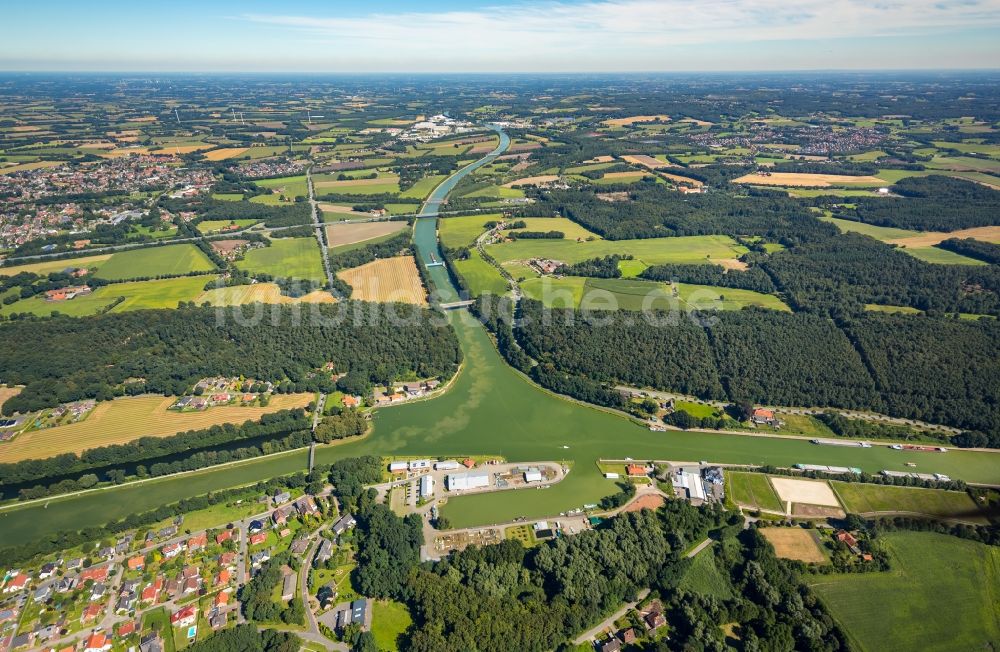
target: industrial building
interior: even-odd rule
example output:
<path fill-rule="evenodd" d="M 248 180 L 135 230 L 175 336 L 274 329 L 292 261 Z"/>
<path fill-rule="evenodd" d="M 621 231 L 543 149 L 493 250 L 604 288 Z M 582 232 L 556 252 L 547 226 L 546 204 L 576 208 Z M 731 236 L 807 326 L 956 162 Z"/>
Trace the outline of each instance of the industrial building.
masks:
<path fill-rule="evenodd" d="M 466 473 L 450 474 L 446 476 L 446 486 L 449 491 L 458 491 L 488 487 L 490 483 L 488 472 L 481 471 L 479 472 L 470 472 Z"/>

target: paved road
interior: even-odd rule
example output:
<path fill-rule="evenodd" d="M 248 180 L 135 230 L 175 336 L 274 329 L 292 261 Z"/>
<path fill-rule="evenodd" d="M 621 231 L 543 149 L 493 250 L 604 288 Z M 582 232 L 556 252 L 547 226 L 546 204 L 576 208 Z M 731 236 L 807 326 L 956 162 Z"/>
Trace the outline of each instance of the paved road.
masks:
<path fill-rule="evenodd" d="M 334 279 L 329 259 L 326 241 L 323 232 L 325 224 L 323 222 L 319 208 L 315 198 L 314 185 L 311 173 L 313 167 L 309 167 L 306 172 L 308 193 L 308 201 L 310 205 L 312 222 L 321 251 L 321 256 L 325 274 L 327 279 L 328 288 L 332 291 L 334 284 Z"/>

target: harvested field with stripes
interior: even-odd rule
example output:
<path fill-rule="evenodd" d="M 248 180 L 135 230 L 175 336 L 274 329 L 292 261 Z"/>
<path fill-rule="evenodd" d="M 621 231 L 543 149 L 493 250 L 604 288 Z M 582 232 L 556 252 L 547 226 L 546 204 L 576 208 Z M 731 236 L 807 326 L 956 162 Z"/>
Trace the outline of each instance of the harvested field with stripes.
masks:
<path fill-rule="evenodd" d="M 858 176 L 827 174 L 774 172 L 767 175 L 752 173 L 736 178 L 731 182 L 736 183 L 756 185 L 807 187 L 856 186 L 883 186 L 890 185 L 885 180 L 875 176 Z"/>
<path fill-rule="evenodd" d="M 201 429 L 223 423 L 242 423 L 248 420 L 256 420 L 265 414 L 307 405 L 314 398 L 311 393 L 274 395 L 267 407 L 218 406 L 198 412 L 179 413 L 167 409 L 177 401 L 175 397 L 152 396 L 130 397 L 99 403 L 84 420 L 76 423 L 23 433 L 10 443 L 0 444 L 0 463 L 15 462 L 26 459 L 37 459 L 109 445 L 125 443 L 146 436 L 165 437 L 189 430 Z"/>
<path fill-rule="evenodd" d="M 376 260 L 361 266 L 340 271 L 336 275 L 353 287 L 352 299 L 364 301 L 383 302 L 396 302 L 426 305 L 426 292 L 422 284 L 413 256 L 399 256 Z"/>
<path fill-rule="evenodd" d="M 248 148 L 242 147 L 236 147 L 234 148 L 222 148 L 210 151 L 203 155 L 206 160 L 213 161 L 219 161 L 237 157 L 245 153 Z"/>
<path fill-rule="evenodd" d="M 673 167 L 671 163 L 665 162 L 648 155 L 625 155 L 620 158 L 629 163 L 646 167 L 650 169 L 654 169 Z"/>
<path fill-rule="evenodd" d="M 808 563 L 825 563 L 827 559 L 818 541 L 814 530 L 808 530 L 797 527 L 769 527 L 758 530 L 774 547 L 776 556 L 782 558 L 796 560 Z"/>
<path fill-rule="evenodd" d="M 670 120 L 670 115 L 642 115 L 623 118 L 608 119 L 602 123 L 614 127 L 624 127 L 639 123 L 644 123 L 660 121 L 661 122 L 666 122 Z"/>
<path fill-rule="evenodd" d="M 250 285 L 244 285 L 212 289 L 203 292 L 196 298 L 195 303 L 200 305 L 206 302 L 213 306 L 230 306 L 254 303 L 275 304 L 308 303 L 331 303 L 336 300 L 328 292 L 321 290 L 314 291 L 298 298 L 294 298 L 282 295 L 279 286 L 273 283 L 257 283 Z"/>
<path fill-rule="evenodd" d="M 331 248 L 358 243 L 396 233 L 410 226 L 404 221 L 380 221 L 378 222 L 368 222 L 344 224 L 332 224 L 326 227 L 327 244 Z"/>

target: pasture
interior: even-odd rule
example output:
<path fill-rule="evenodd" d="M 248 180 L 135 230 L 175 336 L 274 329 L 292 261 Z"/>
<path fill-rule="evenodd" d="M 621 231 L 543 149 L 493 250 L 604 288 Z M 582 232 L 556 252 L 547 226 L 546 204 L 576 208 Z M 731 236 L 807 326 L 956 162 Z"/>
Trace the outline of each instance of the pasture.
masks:
<path fill-rule="evenodd" d="M 453 217 L 448 217 L 438 220 L 439 237 L 442 245 L 447 248 L 458 248 L 471 246 L 479 235 L 485 231 L 485 223 L 491 221 L 500 221 L 502 216 L 497 214 L 480 215 Z"/>
<path fill-rule="evenodd" d="M 326 290 L 316 290 L 301 297 L 295 298 L 282 295 L 279 286 L 274 283 L 254 283 L 256 284 L 216 288 L 201 292 L 194 300 L 199 305 L 206 303 L 214 307 L 242 305 L 252 303 L 275 304 L 304 303 L 331 303 L 336 300 Z"/>
<path fill-rule="evenodd" d="M 657 115 L 642 115 L 620 118 L 607 119 L 601 123 L 613 127 L 618 127 L 618 128 L 630 126 L 641 123 L 658 122 L 666 122 L 671 120 L 670 116 L 662 114 Z"/>
<path fill-rule="evenodd" d="M 817 538 L 816 530 L 796 527 L 769 527 L 758 530 L 775 549 L 775 554 L 780 558 L 796 560 L 808 563 L 825 564 L 828 560 Z"/>
<path fill-rule="evenodd" d="M 463 278 L 471 295 L 475 297 L 487 292 L 497 295 L 505 294 L 509 289 L 506 281 L 494 266 L 483 260 L 477 249 L 471 249 L 468 260 L 454 260 L 454 266 L 457 274 Z"/>
<path fill-rule="evenodd" d="M 217 233 L 223 230 L 239 230 L 256 224 L 259 220 L 249 219 L 236 219 L 232 220 L 203 220 L 197 224 L 198 231 L 203 234 L 208 234 Z"/>
<path fill-rule="evenodd" d="M 405 221 L 381 221 L 377 222 L 367 222 L 343 224 L 332 224 L 325 227 L 327 243 L 330 248 L 361 243 L 374 239 L 395 234 L 410 227 Z"/>
<path fill-rule="evenodd" d="M 779 513 L 784 513 L 784 506 L 765 474 L 758 473 L 729 471 L 725 475 L 727 488 L 726 493 L 734 503 L 741 507 L 763 510 Z"/>
<path fill-rule="evenodd" d="M 634 165 L 638 165 L 646 167 L 650 169 L 657 169 L 661 168 L 672 167 L 671 163 L 664 161 L 648 155 L 625 155 L 621 157 L 625 161 Z"/>
<path fill-rule="evenodd" d="M 810 577 L 808 581 L 835 620 L 844 628 L 855 648 L 863 651 L 900 650 L 938 651 L 988 649 L 1000 638 L 1000 603 L 997 599 L 997 588 L 1000 584 L 1000 549 L 946 535 L 927 532 L 889 532 L 880 537 L 890 555 L 891 570 L 887 572 L 820 575 Z"/>
<path fill-rule="evenodd" d="M 110 312 L 122 312 L 131 310 L 148 309 L 176 308 L 179 302 L 194 301 L 201 293 L 205 285 L 212 277 L 207 275 L 156 280 L 120 283 L 104 286 L 93 293 L 108 298 L 122 296 L 126 299 L 114 307 Z"/>
<path fill-rule="evenodd" d="M 448 175 L 430 175 L 421 179 L 408 189 L 399 194 L 400 198 L 424 199 L 443 181 L 447 178 Z"/>
<path fill-rule="evenodd" d="M 269 179 L 261 179 L 254 182 L 258 187 L 269 189 L 277 195 L 283 195 L 287 198 L 302 197 L 308 197 L 308 187 L 306 175 L 299 175 Z M 319 193 L 318 186 L 316 183 L 317 193 Z"/>
<path fill-rule="evenodd" d="M 678 284 L 675 296 L 670 284 L 636 279 L 603 279 L 567 276 L 562 278 L 543 277 L 527 279 L 520 284 L 526 296 L 543 302 L 546 306 L 556 308 L 577 308 L 591 310 L 611 309 L 634 310 L 656 309 L 661 310 L 739 310 L 746 306 L 751 306 L 788 311 L 788 307 L 775 296 L 747 290 L 688 284 Z"/>
<path fill-rule="evenodd" d="M 852 513 L 867 514 L 882 512 L 901 512 L 925 515 L 930 517 L 976 524 L 987 524 L 988 520 L 973 499 L 966 492 L 919 488 L 832 481 L 831 485 L 848 511 Z"/>
<path fill-rule="evenodd" d="M 722 600 L 733 598 L 733 590 L 730 578 L 725 575 L 719 568 L 711 546 L 699 552 L 693 559 L 680 582 L 679 588 L 704 595 L 710 595 Z"/>
<path fill-rule="evenodd" d="M 182 413 L 168 410 L 177 398 L 158 396 L 126 397 L 99 403 L 85 419 L 75 423 L 21 433 L 12 443 L 0 445 L 0 463 L 51 457 L 63 453 L 78 453 L 91 448 L 129 442 L 145 436 L 165 437 L 189 430 L 200 429 L 223 423 L 242 423 L 248 420 L 256 420 L 265 414 L 307 405 L 314 397 L 311 393 L 274 395 L 267 407 L 217 406 L 202 411 Z"/>
<path fill-rule="evenodd" d="M 79 296 L 69 300 L 54 302 L 46 300 L 43 295 L 38 295 L 9 304 L 0 306 L 0 315 L 23 314 L 27 313 L 41 317 L 49 317 L 53 312 L 72 317 L 81 317 L 95 314 L 108 307 L 114 302 L 117 295 L 104 291 L 108 288 L 102 288 L 88 295 Z"/>
<path fill-rule="evenodd" d="M 23 272 L 44 275 L 54 272 L 59 272 L 69 267 L 93 269 L 98 267 L 111 258 L 112 254 L 99 254 L 101 255 L 85 256 L 76 258 L 53 260 L 0 267 L 0 276 L 13 276 Z"/>
<path fill-rule="evenodd" d="M 487 250 L 497 260 L 504 264 L 534 258 L 547 258 L 572 263 L 613 254 L 631 254 L 635 259 L 648 265 L 672 263 L 708 263 L 726 259 L 734 259 L 746 253 L 747 249 L 727 236 L 707 235 L 611 241 L 599 240 L 580 242 L 566 239 L 558 240 L 524 240 L 487 246 Z"/>
<path fill-rule="evenodd" d="M 135 249 L 116 252 L 106 261 L 100 265 L 95 275 L 106 280 L 121 280 L 169 275 L 187 274 L 193 272 L 207 272 L 215 270 L 215 266 L 207 256 L 196 246 L 188 243 Z"/>
<path fill-rule="evenodd" d="M 601 239 L 601 237 L 575 222 L 567 218 L 561 217 L 527 217 L 525 218 L 516 218 L 516 221 L 524 221 L 527 226 L 517 229 L 508 229 L 504 233 L 508 235 L 524 231 L 559 231 L 563 233 L 565 239 L 574 240 Z"/>
<path fill-rule="evenodd" d="M 382 171 L 376 179 L 360 179 L 338 180 L 332 175 L 318 175 L 314 177 L 314 185 L 316 194 L 320 195 L 327 194 L 366 195 L 391 194 L 396 194 L 400 193 L 399 184 L 399 178 L 394 174 Z"/>
<path fill-rule="evenodd" d="M 884 186 L 887 181 L 875 176 L 857 176 L 826 174 L 774 172 L 767 175 L 751 173 L 735 179 L 732 183 L 738 183 L 756 185 L 779 186 L 819 187 L 821 188 L 837 186 Z"/>
<path fill-rule="evenodd" d="M 371 630 L 377 646 L 380 651 L 395 652 L 399 649 L 399 641 L 408 628 L 412 625 L 412 617 L 405 604 L 395 601 L 379 601 L 372 602 L 372 619 Z"/>
<path fill-rule="evenodd" d="M 249 250 L 245 255 L 244 260 L 235 263 L 238 268 L 253 273 L 262 273 L 281 278 L 294 278 L 306 280 L 323 281 L 325 277 L 319 246 L 314 237 L 300 237 L 298 238 L 288 238 L 272 239 L 268 247 Z"/>
<path fill-rule="evenodd" d="M 502 186 L 505 188 L 517 188 L 523 186 L 538 185 L 555 182 L 560 179 L 559 175 L 553 174 L 548 174 L 521 178 L 507 183 Z M 473 193 L 468 196 L 475 196 Z"/>
<path fill-rule="evenodd" d="M 381 302 L 396 302 L 426 305 L 426 291 L 423 286 L 413 256 L 399 256 L 375 260 L 355 268 L 338 271 L 337 276 L 352 286 L 353 290 L 351 297 L 355 300 Z"/>

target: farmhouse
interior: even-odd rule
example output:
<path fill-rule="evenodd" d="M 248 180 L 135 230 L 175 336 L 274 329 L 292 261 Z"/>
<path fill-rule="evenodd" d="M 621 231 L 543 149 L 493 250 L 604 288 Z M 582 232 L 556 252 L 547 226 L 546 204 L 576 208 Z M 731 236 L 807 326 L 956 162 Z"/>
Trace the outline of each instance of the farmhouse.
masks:
<path fill-rule="evenodd" d="M 782 422 L 776 418 L 773 410 L 762 408 L 755 408 L 751 415 L 750 421 L 755 424 L 762 425 L 766 425 L 779 428 Z"/>

